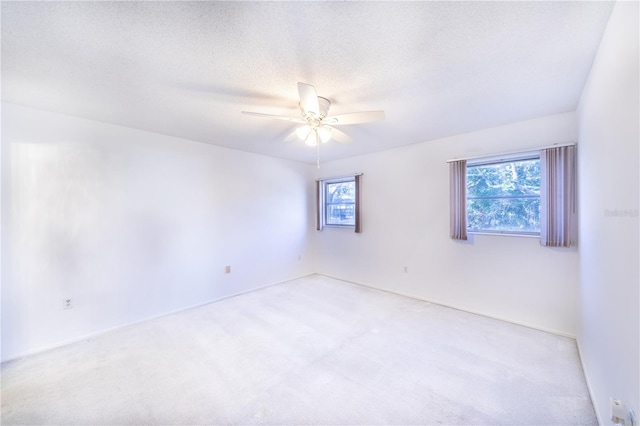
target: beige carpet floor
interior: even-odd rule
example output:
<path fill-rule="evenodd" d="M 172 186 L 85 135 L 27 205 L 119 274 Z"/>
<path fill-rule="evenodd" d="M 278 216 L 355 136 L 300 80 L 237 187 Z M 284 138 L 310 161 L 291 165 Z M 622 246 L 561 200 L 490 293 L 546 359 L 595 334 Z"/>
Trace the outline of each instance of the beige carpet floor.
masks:
<path fill-rule="evenodd" d="M 362 424 L 577 425 L 597 424 L 574 340 L 321 276 L 314 275 L 104 334 L 93 339 L 2 364 L 1 424 L 72 424 L 95 425 L 166 424 Z"/>

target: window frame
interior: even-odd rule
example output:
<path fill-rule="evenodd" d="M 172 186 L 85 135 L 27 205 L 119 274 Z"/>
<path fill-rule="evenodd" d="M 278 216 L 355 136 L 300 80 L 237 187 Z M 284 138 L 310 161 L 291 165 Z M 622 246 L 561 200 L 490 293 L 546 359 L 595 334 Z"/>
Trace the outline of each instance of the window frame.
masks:
<path fill-rule="evenodd" d="M 532 152 L 516 153 L 518 154 L 487 157 L 467 160 L 465 178 L 468 183 L 469 170 L 471 167 L 497 165 L 507 163 L 513 163 L 522 161 L 539 160 L 541 156 L 539 151 L 531 151 Z M 535 231 L 477 229 L 470 228 L 469 213 L 468 207 L 470 200 L 467 187 L 465 187 L 465 211 L 467 227 L 466 234 L 485 235 L 495 235 L 514 236 L 539 238 L 541 234 L 541 230 Z M 508 196 L 474 197 L 471 199 L 503 199 L 516 198 L 520 199 L 525 198 L 536 198 L 542 201 L 540 192 L 538 196 Z M 540 191 L 542 191 L 542 181 L 540 184 Z M 542 178 L 542 172 L 540 172 L 540 178 Z"/>
<path fill-rule="evenodd" d="M 348 176 L 323 180 L 320 180 L 320 211 L 322 227 L 343 228 L 356 228 L 356 201 L 355 196 L 353 203 L 336 203 L 328 204 L 326 193 L 328 184 L 329 185 L 338 183 L 351 182 L 356 186 L 356 179 L 354 175 Z M 354 211 L 353 224 L 344 224 L 328 223 L 327 220 L 328 205 L 335 205 L 337 204 L 352 204 Z"/>

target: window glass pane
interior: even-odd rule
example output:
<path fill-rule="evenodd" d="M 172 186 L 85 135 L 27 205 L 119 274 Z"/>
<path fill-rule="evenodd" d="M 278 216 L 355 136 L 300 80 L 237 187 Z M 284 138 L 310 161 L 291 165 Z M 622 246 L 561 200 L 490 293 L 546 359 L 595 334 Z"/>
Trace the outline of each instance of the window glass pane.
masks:
<path fill-rule="evenodd" d="M 332 205 L 327 205 L 326 224 L 331 225 L 355 225 L 355 206 L 352 204 L 334 204 Z"/>
<path fill-rule="evenodd" d="M 482 197 L 502 197 L 506 196 L 531 195 L 539 196 L 540 192 L 540 163 L 539 159 L 531 159 L 503 163 L 469 166 L 467 169 L 467 198 Z"/>
<path fill-rule="evenodd" d="M 530 158 L 496 163 L 471 165 L 467 167 L 467 227 L 469 231 L 505 232 L 522 233 L 540 233 L 540 158 Z"/>
<path fill-rule="evenodd" d="M 353 180 L 338 182 L 329 182 L 325 183 L 325 225 L 344 225 L 355 226 L 355 181 Z"/>
<path fill-rule="evenodd" d="M 325 190 L 325 200 L 327 204 L 342 203 L 346 202 L 355 203 L 355 182 L 353 181 L 330 183 L 326 183 Z"/>
<path fill-rule="evenodd" d="M 496 231 L 519 232 L 531 232 L 536 233 L 540 232 L 540 197 L 535 198 L 475 199 L 467 201 L 467 223 L 469 231 Z"/>

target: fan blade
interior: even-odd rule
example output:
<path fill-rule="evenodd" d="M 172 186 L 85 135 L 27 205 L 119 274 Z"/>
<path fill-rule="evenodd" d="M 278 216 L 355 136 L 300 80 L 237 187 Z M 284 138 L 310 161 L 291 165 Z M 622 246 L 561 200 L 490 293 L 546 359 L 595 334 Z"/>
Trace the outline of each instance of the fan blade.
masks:
<path fill-rule="evenodd" d="M 299 140 L 298 136 L 297 135 L 296 130 L 294 130 L 283 140 L 286 142 L 290 142 L 295 140 Z"/>
<path fill-rule="evenodd" d="M 300 100 L 300 105 L 305 112 L 313 112 L 317 116 L 319 116 L 319 106 L 317 93 L 314 86 L 307 84 L 298 82 L 298 89 Z"/>
<path fill-rule="evenodd" d="M 330 125 L 343 125 L 365 123 L 377 121 L 384 120 L 385 116 L 384 111 L 368 111 L 366 112 L 358 112 L 342 114 L 337 115 L 325 118 L 323 122 Z"/>
<path fill-rule="evenodd" d="M 335 128 L 331 127 L 331 138 L 335 140 L 340 143 L 350 143 L 352 142 L 352 138 L 345 133 Z"/>
<path fill-rule="evenodd" d="M 260 113 L 255 112 L 241 111 L 241 114 L 261 117 L 278 119 L 298 123 L 306 123 L 306 121 L 301 118 L 291 117 L 276 115 Z"/>

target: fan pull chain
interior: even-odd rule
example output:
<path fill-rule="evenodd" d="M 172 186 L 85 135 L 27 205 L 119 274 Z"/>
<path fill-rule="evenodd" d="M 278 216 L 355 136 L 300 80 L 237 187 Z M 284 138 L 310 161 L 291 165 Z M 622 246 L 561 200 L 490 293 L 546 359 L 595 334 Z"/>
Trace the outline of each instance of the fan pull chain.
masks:
<path fill-rule="evenodd" d="M 320 166 L 320 142 L 316 135 L 316 139 L 317 157 L 317 167 L 319 170 Z M 316 133 L 317 135 L 317 132 Z"/>

